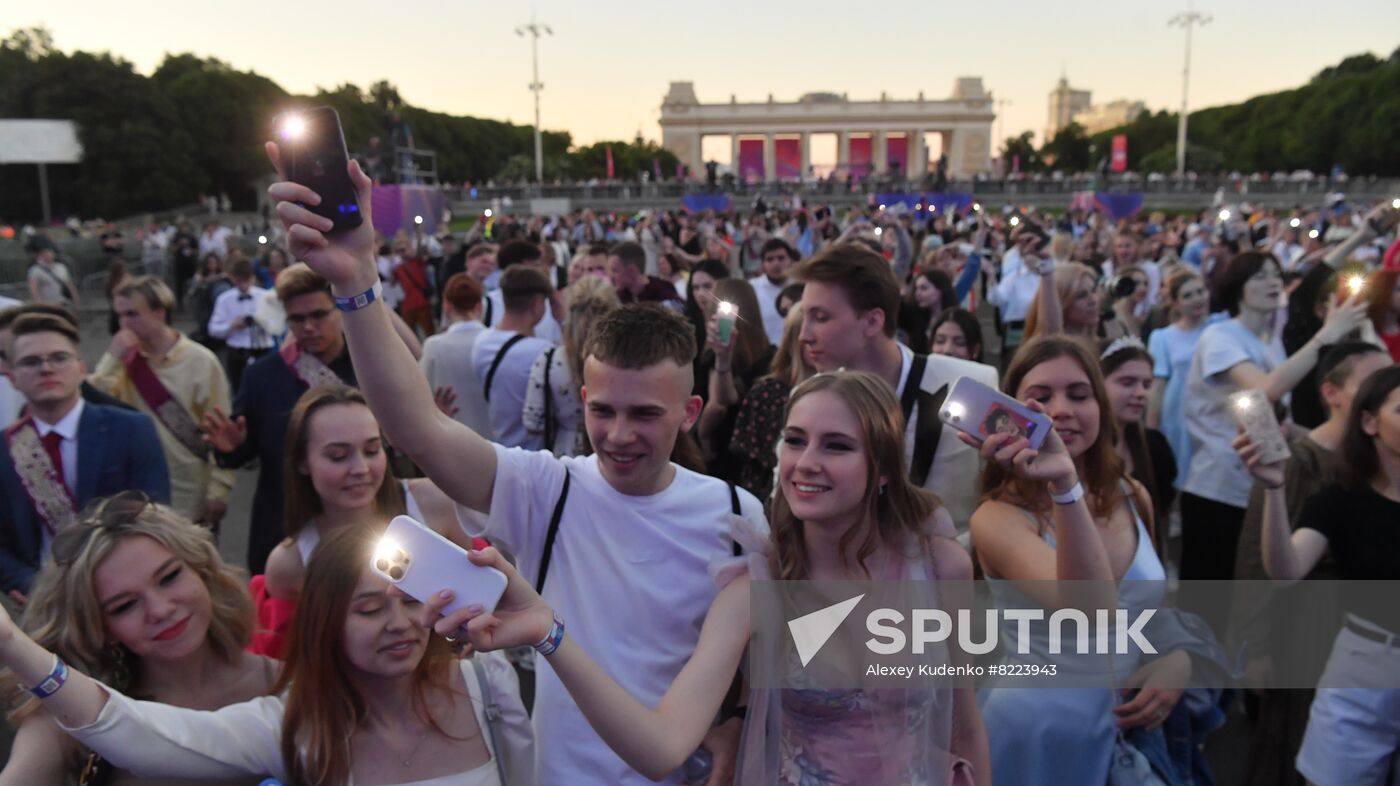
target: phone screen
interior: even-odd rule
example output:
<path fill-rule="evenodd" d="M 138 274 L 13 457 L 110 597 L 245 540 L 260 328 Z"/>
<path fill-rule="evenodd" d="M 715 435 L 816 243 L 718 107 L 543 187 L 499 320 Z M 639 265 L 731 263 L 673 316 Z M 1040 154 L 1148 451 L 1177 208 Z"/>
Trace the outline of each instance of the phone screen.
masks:
<path fill-rule="evenodd" d="M 347 171 L 348 155 L 338 114 L 329 106 L 283 113 L 275 118 L 275 133 L 288 179 L 312 189 L 322 198 L 317 206 L 303 205 L 316 214 L 333 221 L 333 232 L 358 227 L 363 221 L 354 186 Z"/>

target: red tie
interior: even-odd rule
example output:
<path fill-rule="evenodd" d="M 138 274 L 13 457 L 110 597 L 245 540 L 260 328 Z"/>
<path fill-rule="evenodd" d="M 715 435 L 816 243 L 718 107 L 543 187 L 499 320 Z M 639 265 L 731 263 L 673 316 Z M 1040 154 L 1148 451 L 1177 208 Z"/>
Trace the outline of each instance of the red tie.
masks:
<path fill-rule="evenodd" d="M 45 448 L 52 462 L 59 481 L 67 488 L 60 446 L 64 436 L 55 431 L 51 431 L 41 438 Z"/>

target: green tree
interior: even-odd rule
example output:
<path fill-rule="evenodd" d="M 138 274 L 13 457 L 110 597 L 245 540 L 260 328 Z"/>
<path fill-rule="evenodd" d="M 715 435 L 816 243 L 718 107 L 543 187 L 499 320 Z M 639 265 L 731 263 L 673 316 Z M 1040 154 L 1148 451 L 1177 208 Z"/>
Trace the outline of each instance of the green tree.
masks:
<path fill-rule="evenodd" d="M 1040 154 L 1046 164 L 1055 170 L 1068 173 L 1084 172 L 1092 168 L 1094 162 L 1090 161 L 1090 139 L 1082 125 L 1073 122 L 1057 132 L 1053 139 L 1042 147 Z"/>
<path fill-rule="evenodd" d="M 1033 132 L 1027 131 L 1017 137 L 1007 138 L 1003 147 L 1003 156 L 1004 168 L 1007 173 L 1012 172 L 1013 162 L 1019 160 L 1019 168 L 1021 172 L 1038 172 L 1044 170 L 1044 165 L 1039 153 L 1033 143 Z"/>

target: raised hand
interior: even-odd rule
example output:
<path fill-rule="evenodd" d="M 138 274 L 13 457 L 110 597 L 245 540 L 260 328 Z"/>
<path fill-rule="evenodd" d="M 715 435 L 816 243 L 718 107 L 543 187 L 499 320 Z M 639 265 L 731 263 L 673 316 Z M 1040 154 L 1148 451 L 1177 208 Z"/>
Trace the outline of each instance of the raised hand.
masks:
<path fill-rule="evenodd" d="M 1266 464 L 1261 462 L 1259 455 L 1259 447 L 1255 445 L 1248 435 L 1241 430 L 1233 441 L 1232 446 L 1251 475 L 1267 487 L 1272 488 L 1278 488 L 1284 483 L 1286 459 Z"/>
<path fill-rule="evenodd" d="M 1336 343 L 1352 332 L 1358 329 L 1366 319 L 1369 305 L 1363 291 L 1351 295 L 1345 300 L 1330 307 L 1324 325 L 1318 332 L 1319 341 L 1324 345 Z"/>
<path fill-rule="evenodd" d="M 297 203 L 318 205 L 322 198 L 306 186 L 286 180 L 280 157 L 280 150 L 275 142 L 266 142 L 265 149 L 281 180 L 268 188 L 268 195 L 275 203 L 278 216 L 287 230 L 288 247 L 293 258 L 303 260 L 316 272 L 329 281 L 338 294 L 350 295 L 369 289 L 378 279 L 374 251 L 374 234 L 371 211 L 372 181 L 353 159 L 348 164 L 349 177 L 356 190 L 362 218 L 360 227 L 328 235 L 333 225 L 330 219 L 319 216 Z"/>
<path fill-rule="evenodd" d="M 247 427 L 245 417 L 241 415 L 231 421 L 218 407 L 214 407 L 202 417 L 201 426 L 205 442 L 218 451 L 224 453 L 233 452 L 245 442 L 247 437 Z"/>
<path fill-rule="evenodd" d="M 495 610 L 487 613 L 480 605 L 472 605 L 443 616 L 441 610 L 453 600 L 452 592 L 446 589 L 423 606 L 424 624 L 431 624 L 437 634 L 456 639 L 464 635 L 477 650 L 486 651 L 538 644 L 549 632 L 553 623 L 553 612 L 534 589 L 495 548 L 469 551 L 469 558 L 473 564 L 495 568 L 507 576 L 507 586 Z"/>
<path fill-rule="evenodd" d="M 1028 438 L 1012 434 L 992 434 L 980 443 L 968 435 L 960 432 L 958 436 L 962 441 L 978 450 L 984 460 L 999 463 L 1008 471 L 1024 479 L 1070 485 L 1077 479 L 1077 471 L 1073 460 L 1056 431 L 1052 428 L 1047 435 L 1039 450 L 1030 448 Z M 1025 404 L 1032 410 L 1043 413 L 1043 408 L 1037 401 L 1030 401 Z"/>
<path fill-rule="evenodd" d="M 138 345 L 138 338 L 131 330 L 124 328 L 117 331 L 113 336 L 106 353 L 117 359 L 123 359 L 130 350 Z"/>

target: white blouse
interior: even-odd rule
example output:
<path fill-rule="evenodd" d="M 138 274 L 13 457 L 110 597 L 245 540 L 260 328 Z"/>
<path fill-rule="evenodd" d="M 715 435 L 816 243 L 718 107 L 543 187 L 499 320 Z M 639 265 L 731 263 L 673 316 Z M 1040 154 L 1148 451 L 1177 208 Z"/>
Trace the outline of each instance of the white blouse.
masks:
<path fill-rule="evenodd" d="M 280 747 L 285 706 L 283 696 L 265 696 L 212 711 L 192 710 L 155 702 L 134 700 L 105 685 L 110 698 L 96 720 L 87 726 L 63 730 L 112 764 L 142 777 L 226 778 L 243 775 L 266 775 L 285 780 L 286 773 Z M 500 715 L 495 738 L 504 748 L 509 786 L 534 784 L 533 732 L 521 700 L 515 672 L 501 653 L 479 653 L 473 658 L 484 670 Z M 502 786 L 495 761 L 497 755 L 472 661 L 461 660 L 461 668 L 491 761 L 471 770 L 396 786 Z"/>

